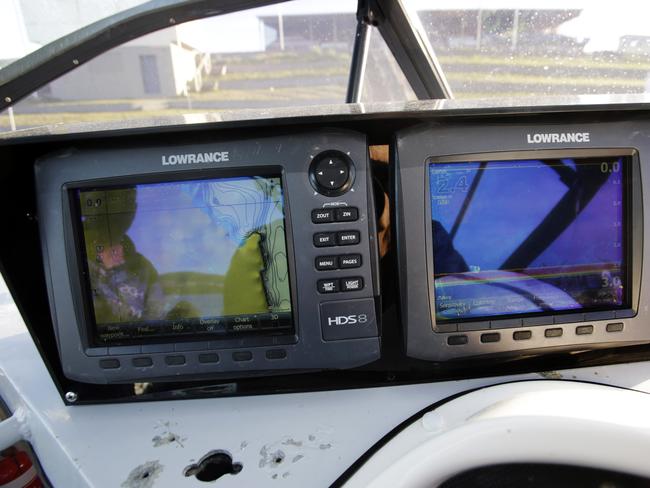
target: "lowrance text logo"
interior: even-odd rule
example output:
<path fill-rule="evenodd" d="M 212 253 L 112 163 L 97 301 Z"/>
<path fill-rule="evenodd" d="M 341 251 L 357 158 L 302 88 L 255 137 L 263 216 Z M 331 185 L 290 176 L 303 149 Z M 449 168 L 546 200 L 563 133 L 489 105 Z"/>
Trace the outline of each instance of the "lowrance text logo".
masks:
<path fill-rule="evenodd" d="M 328 326 L 338 326 L 349 325 L 364 324 L 368 322 L 368 318 L 366 314 L 360 314 L 356 315 L 344 315 L 332 317 L 328 317 Z"/>
<path fill-rule="evenodd" d="M 229 161 L 229 151 L 225 151 L 221 152 L 190 153 L 186 154 L 162 155 L 162 166 L 173 165 L 185 165 L 189 164 L 212 163 L 226 162 Z"/>
<path fill-rule="evenodd" d="M 557 143 L 586 143 L 590 142 L 590 132 L 574 132 L 572 133 L 543 133 L 527 134 L 527 143 L 532 144 Z"/>

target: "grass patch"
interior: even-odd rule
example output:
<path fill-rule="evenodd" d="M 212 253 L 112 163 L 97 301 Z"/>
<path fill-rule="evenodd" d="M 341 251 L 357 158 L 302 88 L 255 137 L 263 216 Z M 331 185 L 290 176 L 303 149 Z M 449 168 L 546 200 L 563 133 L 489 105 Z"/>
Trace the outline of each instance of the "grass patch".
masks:
<path fill-rule="evenodd" d="M 245 55 L 219 55 L 213 58 L 214 64 L 230 64 L 234 65 L 249 64 L 253 62 L 276 64 L 287 62 L 291 62 L 304 63 L 312 61 L 325 61 L 329 60 L 350 62 L 351 58 L 351 53 L 343 51 L 331 50 L 313 49 L 307 52 L 291 51 L 285 51 L 267 52 Z"/>
<path fill-rule="evenodd" d="M 349 66 L 335 66 L 333 67 L 315 69 L 307 68 L 301 68 L 273 71 L 267 70 L 263 70 L 251 72 L 228 73 L 224 75 L 216 76 L 214 80 L 221 81 L 250 80 L 271 79 L 287 79 L 300 77 L 307 78 L 348 75 L 349 73 Z"/>
<path fill-rule="evenodd" d="M 557 57 L 548 58 L 546 57 L 526 57 L 518 56 L 514 57 L 504 56 L 474 55 L 455 55 L 447 56 L 443 55 L 438 57 L 439 62 L 444 65 L 465 64 L 496 66 L 531 67 L 537 67 L 541 68 L 548 67 L 587 68 L 598 69 L 608 69 L 637 70 L 642 72 L 650 70 L 650 62 L 633 60 L 625 61 L 614 61 L 602 60 L 591 58 Z"/>
<path fill-rule="evenodd" d="M 501 73 L 492 74 L 488 73 L 469 72 L 460 72 L 448 73 L 446 76 L 449 81 L 467 82 L 465 81 L 525 85 L 578 86 L 603 87 L 621 87 L 632 88 L 645 87 L 646 83 L 645 79 L 637 79 L 606 77 L 559 77 L 550 75 L 546 76 L 528 75 Z"/>
<path fill-rule="evenodd" d="M 301 86 L 276 88 L 272 90 L 268 89 L 257 89 L 253 90 L 237 89 L 221 89 L 191 94 L 191 100 L 202 101 L 275 101 L 312 100 L 316 98 L 323 98 L 336 97 L 344 100 L 346 88 L 342 85 L 316 85 L 307 87 Z"/>

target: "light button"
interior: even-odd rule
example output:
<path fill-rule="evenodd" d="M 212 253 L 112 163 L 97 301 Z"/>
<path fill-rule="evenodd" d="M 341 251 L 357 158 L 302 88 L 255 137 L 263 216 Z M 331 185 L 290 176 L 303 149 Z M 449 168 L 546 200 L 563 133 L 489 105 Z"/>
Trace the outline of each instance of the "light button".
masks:
<path fill-rule="evenodd" d="M 345 278 L 341 279 L 341 291 L 357 291 L 363 289 L 364 283 L 363 278 L 359 277 L 355 277 L 351 278 Z"/>

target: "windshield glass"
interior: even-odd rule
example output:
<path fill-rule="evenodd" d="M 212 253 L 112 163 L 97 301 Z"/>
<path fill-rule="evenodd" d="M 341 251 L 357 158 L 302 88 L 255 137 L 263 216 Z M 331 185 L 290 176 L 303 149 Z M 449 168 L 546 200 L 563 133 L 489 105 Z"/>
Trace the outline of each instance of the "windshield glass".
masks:
<path fill-rule="evenodd" d="M 184 120 L 166 123 L 201 122 L 208 113 L 212 120 L 223 118 L 225 112 L 241 114 L 244 109 L 251 110 L 341 104 L 345 103 L 356 27 L 356 0 L 333 0 L 325 4 L 317 0 L 296 0 L 175 25 L 133 40 L 108 51 L 44 86 L 0 115 L 0 132 L 55 125 L 69 127 L 74 124 L 102 124 L 136 120 L 146 125 L 179 116 Z M 397 63 L 379 33 L 374 28 L 370 40 L 367 75 L 364 80 L 362 98 L 363 102 L 412 100 L 415 96 Z"/>
<path fill-rule="evenodd" d="M 647 21 L 650 3 L 626 0 L 612 2 L 539 0 L 509 0 L 494 2 L 459 0 L 449 1 L 405 0 L 412 17 L 424 32 L 434 51 L 456 98 L 497 98 L 566 95 L 647 93 L 649 89 L 648 75 L 650 70 L 650 25 Z"/>
<path fill-rule="evenodd" d="M 63 132 L 82 130 L 77 125 L 95 124 L 97 129 L 107 128 L 101 124 L 137 120 L 139 125 L 199 122 L 249 117 L 244 110 L 256 110 L 256 118 L 263 109 L 341 104 L 345 101 L 355 36 L 357 0 L 295 0 L 175 25 L 117 46 L 44 86 L 0 114 L 0 133 L 56 125 Z M 650 92 L 650 23 L 645 22 L 650 4 L 629 0 L 621 0 L 615 5 L 585 0 L 501 0 L 497 3 L 474 0 L 403 0 L 411 21 L 438 62 L 455 98 L 486 106 L 534 105 L 549 96 L 644 94 Z M 4 66 L 44 44 L 92 22 L 132 7 L 147 8 L 140 0 L 4 0 L 0 14 L 0 66 Z M 412 88 L 378 30 L 372 27 L 367 67 L 361 95 L 361 102 L 401 102 L 415 99 Z M 583 98 L 573 98 L 571 103 L 589 103 Z M 566 97 L 556 103 L 570 103 Z"/>
<path fill-rule="evenodd" d="M 87 0 L 3 0 L 0 4 L 0 68 L 59 38 L 94 22 L 141 4 L 146 0 L 103 0 L 99 1 Z"/>

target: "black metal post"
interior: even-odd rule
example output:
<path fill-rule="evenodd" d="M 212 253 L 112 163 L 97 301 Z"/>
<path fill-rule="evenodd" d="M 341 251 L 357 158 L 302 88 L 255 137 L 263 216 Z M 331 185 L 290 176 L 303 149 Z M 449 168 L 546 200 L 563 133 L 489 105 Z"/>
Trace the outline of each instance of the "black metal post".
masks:
<path fill-rule="evenodd" d="M 359 18 L 357 25 L 355 40 L 352 56 L 351 67 L 346 98 L 346 103 L 360 103 L 362 94 L 369 46 L 370 42 L 371 26 L 363 18 Z"/>

